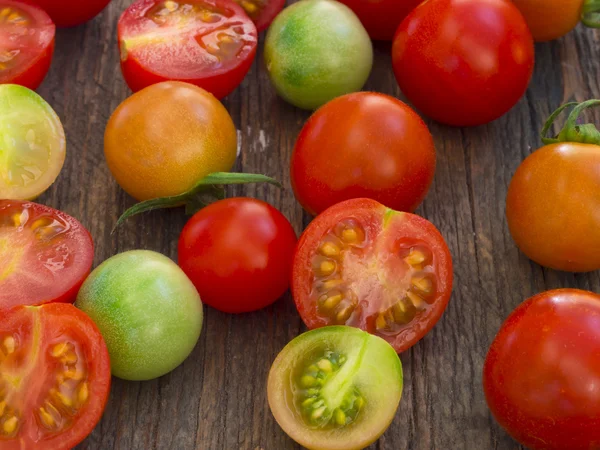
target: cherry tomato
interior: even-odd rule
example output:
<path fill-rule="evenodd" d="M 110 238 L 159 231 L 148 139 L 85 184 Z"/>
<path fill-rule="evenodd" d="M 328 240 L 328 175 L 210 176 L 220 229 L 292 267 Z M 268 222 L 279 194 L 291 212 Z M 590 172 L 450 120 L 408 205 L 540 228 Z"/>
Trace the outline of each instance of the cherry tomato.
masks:
<path fill-rule="evenodd" d="M 505 321 L 490 348 L 484 365 L 483 378 L 484 391 L 489 406 L 494 416 L 513 438 L 531 450 L 587 450 L 597 448 L 600 437 L 600 392 L 597 385 L 600 374 L 600 296 L 592 293 L 573 289 L 547 291 L 531 298 L 519 306 Z"/>
<path fill-rule="evenodd" d="M 420 4 L 423 0 L 339 0 L 343 3 L 350 7 L 359 18 L 373 40 L 392 40 L 400 24 L 403 20 L 414 8 Z"/>
<path fill-rule="evenodd" d="M 513 3 L 508 0 L 429 0 L 417 7 L 402 23 L 395 36 L 392 50 L 394 71 L 401 90 L 414 105 L 426 115 L 442 123 L 457 126 L 470 126 L 484 124 L 499 118 L 511 109 L 524 94 L 531 78 L 534 64 L 534 49 L 532 36 L 523 17 Z"/>
<path fill-rule="evenodd" d="M 409 348 L 430 331 L 446 309 L 452 290 L 452 261 L 447 245 L 438 230 L 428 220 L 412 214 L 394 211 L 371 199 L 353 199 L 338 204 L 326 210 L 309 225 L 301 237 L 293 260 L 292 292 L 299 312 L 306 325 L 311 329 L 333 324 L 354 326 L 386 339 L 398 353 Z"/>
<path fill-rule="evenodd" d="M 205 303 L 223 312 L 238 313 L 254 311 L 270 305 L 283 295 L 289 286 L 292 260 L 297 240 L 295 232 L 287 219 L 278 211 L 267 203 L 252 198 L 231 198 L 214 203 L 196 213 L 184 227 L 179 240 L 179 265 L 193 282 Z"/>
<path fill-rule="evenodd" d="M 51 17 L 58 27 L 70 27 L 82 24 L 94 18 L 109 4 L 111 0 L 30 0 L 45 10 Z"/>
<path fill-rule="evenodd" d="M 395 98 L 376 93 L 361 92 L 344 96 L 333 100 L 318 110 L 306 123 L 297 140 L 292 157 L 291 168 L 291 179 L 296 197 L 306 210 L 313 214 L 319 213 L 331 206 L 344 200 L 361 197 L 372 198 L 395 210 L 412 211 L 422 202 L 434 177 L 436 156 L 432 137 L 426 125 L 410 107 Z"/>
<path fill-rule="evenodd" d="M 47 14 L 41 9 L 30 3 L 17 0 L 0 0 L 0 84 L 12 83 L 24 86 L 34 90 L 40 85 L 49 70 L 53 54 L 55 39 L 55 25 Z"/>
<path fill-rule="evenodd" d="M 210 92 L 218 98 L 226 97 L 242 82 L 254 60 L 257 44 L 257 29 L 242 8 L 230 0 L 137 0 L 125 11 L 119 20 L 118 35 L 121 54 L 121 67 L 126 82 L 134 92 L 161 81 L 178 80 L 192 83 Z"/>
<path fill-rule="evenodd" d="M 38 305 L 51 302 L 73 302 L 80 286 L 90 271 L 93 260 L 93 242 L 89 233 L 74 217 L 40 204 L 8 200 L 0 200 L 0 286 L 0 309 L 21 305 Z"/>
<path fill-rule="evenodd" d="M 188 83 L 174 82 L 163 82 L 149 87 L 126 99 L 115 111 L 109 120 L 105 133 L 104 150 L 108 166 L 117 181 L 125 191 L 138 200 L 172 196 L 186 192 L 208 174 L 216 172 L 228 172 L 233 167 L 237 154 L 237 138 L 236 129 L 228 112 L 216 98 L 204 90 Z"/>
<path fill-rule="evenodd" d="M 70 304 L 48 304 L 36 307 L 20 306 L 2 312 L 0 324 L 0 447 L 4 450 L 66 450 L 74 447 L 90 434 L 100 419 L 106 404 L 111 384 L 109 355 L 102 336 L 90 318 Z"/>
<path fill-rule="evenodd" d="M 283 8 L 285 4 L 285 0 L 233 0 L 245 9 L 245 11 L 255 24 L 258 32 L 262 31 L 268 27 L 275 17 Z"/>

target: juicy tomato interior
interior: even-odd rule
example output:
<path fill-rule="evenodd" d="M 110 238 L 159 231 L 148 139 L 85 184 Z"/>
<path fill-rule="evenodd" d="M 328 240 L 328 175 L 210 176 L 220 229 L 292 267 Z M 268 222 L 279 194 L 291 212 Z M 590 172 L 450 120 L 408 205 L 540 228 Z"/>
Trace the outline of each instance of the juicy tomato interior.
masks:
<path fill-rule="evenodd" d="M 358 199 L 343 202 L 328 209 L 311 223 L 301 238 L 295 257 L 292 289 L 299 312 L 309 329 L 333 324 L 354 326 L 384 338 L 399 352 L 406 350 L 424 336 L 440 318 L 447 305 L 452 290 L 452 263 L 447 245 L 437 229 L 427 220 L 413 214 L 395 212 L 372 200 Z"/>
<path fill-rule="evenodd" d="M 24 2 L 12 0 L 0 0 L 0 83 L 11 83 L 23 85 L 31 89 L 36 89 L 44 78 L 50 66 L 54 47 L 55 25 L 47 14 L 40 8 Z"/>
<path fill-rule="evenodd" d="M 38 450 L 71 448 L 84 439 L 92 430 L 100 418 L 108 397 L 110 386 L 110 369 L 108 352 L 101 335 L 91 320 L 82 312 L 71 305 L 63 304 L 52 304 L 39 307 L 17 307 L 5 312 L 0 323 L 0 447 L 4 450 L 30 449 L 34 448 Z"/>
<path fill-rule="evenodd" d="M 247 72 L 255 56 L 257 43 L 257 29 L 240 6 L 228 0 L 192 0 L 172 1 L 140 0 L 125 11 L 119 22 L 119 38 L 123 73 L 129 86 L 135 91 L 154 83 L 167 80 L 187 81 L 207 90 L 219 98 L 226 96 L 240 83 Z"/>
<path fill-rule="evenodd" d="M 255 24 L 258 32 L 262 31 L 268 27 L 275 17 L 283 8 L 285 4 L 285 0 L 233 0 L 245 9 L 245 11 Z"/>
<path fill-rule="evenodd" d="M 78 290 L 91 268 L 93 257 L 93 244 L 89 232 L 75 219 L 61 212 L 42 205 L 17 201 L 0 200 L 0 286 L 0 309 L 20 305 L 37 305 L 50 302 L 73 302 Z"/>

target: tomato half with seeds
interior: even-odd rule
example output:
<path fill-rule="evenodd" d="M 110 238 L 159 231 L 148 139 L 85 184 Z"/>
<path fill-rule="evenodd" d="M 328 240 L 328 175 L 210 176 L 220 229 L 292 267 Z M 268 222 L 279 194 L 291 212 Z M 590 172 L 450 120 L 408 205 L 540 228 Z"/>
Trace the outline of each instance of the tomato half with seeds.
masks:
<path fill-rule="evenodd" d="M 16 0 L 0 0 L 0 84 L 12 83 L 21 85 L 34 90 L 40 85 L 49 70 L 53 54 L 55 39 L 55 26 L 48 14 L 41 9 L 30 3 Z"/>
<path fill-rule="evenodd" d="M 45 10 L 59 27 L 72 27 L 87 22 L 95 17 L 102 12 L 106 6 L 110 3 L 110 0 L 30 0 L 34 3 L 38 5 Z"/>
<path fill-rule="evenodd" d="M 331 325 L 348 325 L 360 328 L 385 339 L 400 353 L 415 344 L 437 323 L 447 306 L 451 294 L 453 277 L 451 255 L 444 239 L 432 223 L 417 215 L 394 211 L 371 199 L 353 199 L 338 204 L 326 210 L 311 223 L 300 238 L 293 264 L 292 291 L 299 312 L 306 325 L 311 329 Z"/>
<path fill-rule="evenodd" d="M 73 217 L 52 208 L 34 203 L 8 200 L 0 200 L 0 287 L 0 309 L 7 308 L 18 305 L 37 305 L 53 302 L 73 302 L 79 288 L 90 271 L 93 260 L 93 243 L 89 232 Z"/>
<path fill-rule="evenodd" d="M 70 304 L 49 304 L 36 307 L 20 306 L 2 312 L 0 324 L 0 447 L 4 450 L 67 450 L 81 442 L 94 428 L 100 419 L 107 401 L 111 384 L 109 355 L 102 336 L 90 318 Z"/>
<path fill-rule="evenodd" d="M 245 11 L 255 24 L 258 32 L 262 31 L 267 28 L 280 11 L 282 10 L 285 4 L 285 0 L 233 0 L 245 9 Z"/>
<path fill-rule="evenodd" d="M 342 326 L 330 326 L 304 333 L 293 340 L 278 355 L 271 368 L 268 379 L 268 401 L 274 417 L 285 432 L 298 443 L 310 449 L 329 450 L 357 450 L 367 447 L 381 436 L 393 420 L 400 401 L 403 387 L 403 374 L 400 359 L 392 347 L 382 339 L 352 327 Z"/>
<path fill-rule="evenodd" d="M 127 83 L 134 92 L 161 81 L 174 80 L 189 82 L 207 90 L 220 99 L 231 93 L 244 79 L 255 57 L 258 37 L 256 27 L 240 6 L 231 0 L 137 0 L 125 11 L 119 20 L 118 31 L 122 72 Z"/>

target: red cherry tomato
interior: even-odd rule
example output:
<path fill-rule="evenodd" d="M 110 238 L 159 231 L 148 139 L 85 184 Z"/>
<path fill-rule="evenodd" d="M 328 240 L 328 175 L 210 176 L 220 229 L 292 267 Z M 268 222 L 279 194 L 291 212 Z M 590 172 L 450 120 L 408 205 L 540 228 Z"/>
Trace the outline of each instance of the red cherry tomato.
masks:
<path fill-rule="evenodd" d="M 34 3 L 38 5 L 48 13 L 58 27 L 70 27 L 82 24 L 94 18 L 109 4 L 111 0 L 30 0 Z"/>
<path fill-rule="evenodd" d="M 291 179 L 296 197 L 303 207 L 312 214 L 320 213 L 332 205 L 348 199 L 364 197 L 374 199 L 393 209 L 401 211 L 413 211 L 423 200 L 434 177 L 436 156 L 432 137 L 425 123 L 410 107 L 395 98 L 377 93 L 361 92 L 338 97 L 320 108 L 306 123 L 297 140 L 292 157 L 291 168 Z"/>
<path fill-rule="evenodd" d="M 532 36 L 523 17 L 515 5 L 508 0 L 429 0 L 417 7 L 402 23 L 395 36 L 392 50 L 394 71 L 401 90 L 418 110 L 437 121 L 454 126 L 470 126 L 484 124 L 499 118 L 511 109 L 524 94 L 531 78 L 534 64 L 534 48 Z"/>
<path fill-rule="evenodd" d="M 343 3 L 350 7 L 359 18 L 373 40 L 392 40 L 400 24 L 403 20 L 414 8 L 420 4 L 423 0 L 339 0 Z"/>
<path fill-rule="evenodd" d="M 214 203 L 202 209 L 191 218 L 182 231 L 179 242 L 179 265 L 195 285 L 203 302 L 223 312 L 238 313 L 254 311 L 270 305 L 283 295 L 289 286 L 292 259 L 297 239 L 295 232 L 287 219 L 278 211 L 267 203 L 252 198 L 231 198 Z"/>
<path fill-rule="evenodd" d="M 233 0 L 245 9 L 245 11 L 255 24 L 258 32 L 262 31 L 267 28 L 280 11 L 282 10 L 285 4 L 285 0 Z"/>
<path fill-rule="evenodd" d="M 292 292 L 299 312 L 306 325 L 311 329 L 331 325 L 348 325 L 357 327 L 383 338 L 399 353 L 409 348 L 429 332 L 440 318 L 447 306 L 452 290 L 452 259 L 444 239 L 434 225 L 425 219 L 410 213 L 396 212 L 371 199 L 353 199 L 338 204 L 330 208 L 313 220 L 301 237 L 293 260 Z"/>
<path fill-rule="evenodd" d="M 38 305 L 51 302 L 73 302 L 80 286 L 90 271 L 93 259 L 93 243 L 89 232 L 74 218 L 64 213 L 35 203 L 0 199 L 0 309 L 21 305 Z"/>
<path fill-rule="evenodd" d="M 484 365 L 483 384 L 488 405 L 498 422 L 520 443 L 533 450 L 588 450 L 597 448 L 600 441 L 600 324 L 600 295 L 573 289 L 563 289 L 541 293 L 521 304 L 506 320 L 491 346 Z"/>
<path fill-rule="evenodd" d="M 37 307 L 20 306 L 2 312 L 0 327 L 0 447 L 4 450 L 67 450 L 77 445 L 91 432 L 101 418 L 109 393 L 111 380 L 109 356 L 106 345 L 98 329 L 86 314 L 69 304 L 48 304 Z"/>
<path fill-rule="evenodd" d="M 239 5 L 230 0 L 137 0 L 125 11 L 119 20 L 118 37 L 121 54 L 121 67 L 126 82 L 134 92 L 153 84 L 168 80 L 185 81 L 196 85 L 210 92 L 220 99 L 231 93 L 244 79 L 255 57 L 257 45 L 257 31 L 254 24 Z"/>
<path fill-rule="evenodd" d="M 0 0 L 0 84 L 18 84 L 34 90 L 40 85 L 49 70 L 53 54 L 55 39 L 55 26 L 51 19 L 43 10 L 28 2 L 17 0 Z"/>

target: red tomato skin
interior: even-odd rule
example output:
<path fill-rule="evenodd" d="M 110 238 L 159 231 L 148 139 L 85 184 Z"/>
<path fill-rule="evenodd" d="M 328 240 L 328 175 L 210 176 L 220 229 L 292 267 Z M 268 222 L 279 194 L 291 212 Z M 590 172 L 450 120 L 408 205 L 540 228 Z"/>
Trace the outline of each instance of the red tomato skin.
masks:
<path fill-rule="evenodd" d="M 185 226 L 179 240 L 179 265 L 195 285 L 203 302 L 221 311 L 229 313 L 243 313 L 259 310 L 273 303 L 289 288 L 292 259 L 297 240 L 296 234 L 288 220 L 272 206 L 259 200 L 248 198 L 230 198 L 209 205 L 194 215 Z"/>
<path fill-rule="evenodd" d="M 50 16 L 58 27 L 73 27 L 89 21 L 101 13 L 111 0 L 30 0 L 45 10 Z"/>
<path fill-rule="evenodd" d="M 394 72 L 401 90 L 416 108 L 436 121 L 453 126 L 474 126 L 488 123 L 502 116 L 516 104 L 526 91 L 533 72 L 534 62 L 534 45 L 532 36 L 522 15 L 510 0 L 429 0 L 417 7 L 401 24 L 394 38 L 392 52 Z"/>
<path fill-rule="evenodd" d="M 256 26 L 258 32 L 265 31 L 271 23 L 283 8 L 285 5 L 285 0 L 267 0 L 267 6 L 262 10 L 257 18 L 252 18 Z M 240 3 L 242 0 L 236 0 L 236 3 Z"/>
<path fill-rule="evenodd" d="M 600 374 L 600 296 L 594 293 L 573 289 L 561 289 L 541 293 L 529 299 L 516 308 L 504 323 L 489 350 L 483 370 L 483 386 L 488 405 L 496 419 L 514 439 L 532 450 L 587 450 L 600 448 L 600 391 L 598 385 Z"/>
<path fill-rule="evenodd" d="M 308 212 L 315 215 L 340 202 L 354 198 L 371 198 L 397 211 L 414 211 L 425 198 L 433 179 L 436 163 L 436 154 L 433 139 L 425 123 L 409 106 L 394 98 L 383 94 L 367 92 L 360 92 L 336 98 L 315 112 L 303 127 L 295 145 L 291 162 L 291 182 L 297 199 Z"/>
<path fill-rule="evenodd" d="M 424 0 L 339 0 L 354 11 L 373 40 L 378 40 L 391 41 L 394 37 L 395 33 L 403 19 L 416 7 Z"/>

